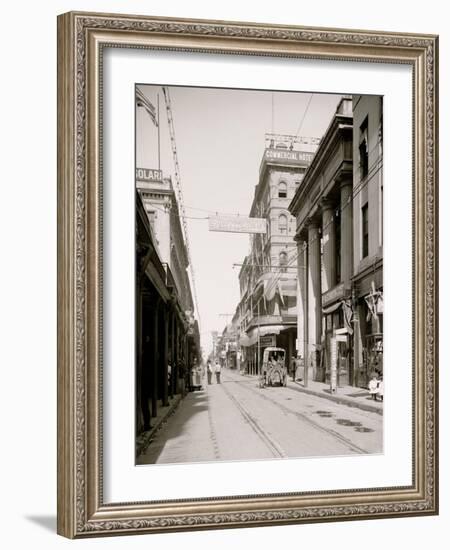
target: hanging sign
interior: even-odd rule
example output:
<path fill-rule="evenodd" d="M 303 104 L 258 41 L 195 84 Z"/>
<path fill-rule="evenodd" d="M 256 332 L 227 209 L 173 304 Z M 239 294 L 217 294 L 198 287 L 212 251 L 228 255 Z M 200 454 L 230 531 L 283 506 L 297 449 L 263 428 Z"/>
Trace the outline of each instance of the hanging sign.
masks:
<path fill-rule="evenodd" d="M 267 222 L 265 218 L 252 218 L 244 216 L 231 216 L 217 215 L 209 217 L 209 230 L 219 232 L 249 233 L 253 234 L 266 233 Z"/>
<path fill-rule="evenodd" d="M 263 335 L 265 336 L 260 336 L 260 346 L 263 347 L 274 347 L 276 344 L 276 336 L 274 335 Z"/>

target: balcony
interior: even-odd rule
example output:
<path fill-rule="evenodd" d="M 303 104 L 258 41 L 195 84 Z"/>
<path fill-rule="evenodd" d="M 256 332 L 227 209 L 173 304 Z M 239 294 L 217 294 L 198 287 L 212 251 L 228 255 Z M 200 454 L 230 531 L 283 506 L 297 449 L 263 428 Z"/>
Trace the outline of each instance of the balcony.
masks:
<path fill-rule="evenodd" d="M 276 327 L 278 331 L 286 327 L 281 325 L 291 324 L 295 325 L 297 322 L 297 315 L 254 315 L 250 321 L 246 329 L 247 330 L 257 327 Z"/>

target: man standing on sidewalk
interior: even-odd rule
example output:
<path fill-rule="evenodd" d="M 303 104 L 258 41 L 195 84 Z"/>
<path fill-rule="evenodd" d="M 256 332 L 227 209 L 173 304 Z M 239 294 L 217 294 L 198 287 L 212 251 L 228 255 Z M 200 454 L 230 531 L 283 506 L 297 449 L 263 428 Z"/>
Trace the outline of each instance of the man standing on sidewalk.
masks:
<path fill-rule="evenodd" d="M 218 360 L 216 360 L 215 367 L 216 380 L 217 384 L 219 384 L 221 383 L 220 379 L 221 373 L 221 366 Z"/>
<path fill-rule="evenodd" d="M 209 386 L 211 383 L 213 370 L 212 369 L 212 365 L 210 360 L 208 360 L 207 365 L 207 382 Z"/>

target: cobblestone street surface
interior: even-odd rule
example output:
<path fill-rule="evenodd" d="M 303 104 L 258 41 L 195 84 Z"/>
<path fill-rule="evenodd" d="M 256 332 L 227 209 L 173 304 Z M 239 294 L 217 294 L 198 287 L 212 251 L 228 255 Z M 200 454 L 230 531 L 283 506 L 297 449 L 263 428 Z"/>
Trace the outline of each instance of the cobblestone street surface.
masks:
<path fill-rule="evenodd" d="M 383 418 L 382 414 L 353 407 L 299 391 L 295 383 L 289 382 L 287 387 L 269 387 L 260 389 L 256 378 L 243 376 L 236 372 L 224 369 L 222 373 L 222 384 L 206 385 L 206 378 L 202 390 L 189 393 L 155 435 L 145 452 L 138 457 L 137 463 L 142 464 L 245 460 L 383 453 Z"/>

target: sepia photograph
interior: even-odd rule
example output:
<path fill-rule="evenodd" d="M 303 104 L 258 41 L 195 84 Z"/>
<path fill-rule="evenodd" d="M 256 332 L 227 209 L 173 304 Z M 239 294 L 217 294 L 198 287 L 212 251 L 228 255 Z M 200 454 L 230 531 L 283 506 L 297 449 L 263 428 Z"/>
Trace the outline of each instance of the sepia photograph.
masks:
<path fill-rule="evenodd" d="M 58 19 L 58 533 L 70 538 L 271 526 L 438 514 L 438 463 L 437 189 L 438 35 L 116 14 L 70 12 Z"/>
<path fill-rule="evenodd" d="M 345 95 L 309 92 L 175 86 L 141 83 L 135 85 L 135 351 L 135 458 L 138 465 L 370 455 L 383 453 L 384 395 L 383 345 L 383 97 L 378 95 Z"/>

